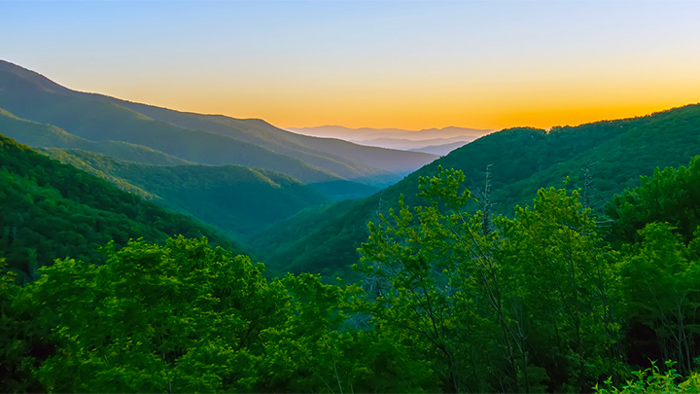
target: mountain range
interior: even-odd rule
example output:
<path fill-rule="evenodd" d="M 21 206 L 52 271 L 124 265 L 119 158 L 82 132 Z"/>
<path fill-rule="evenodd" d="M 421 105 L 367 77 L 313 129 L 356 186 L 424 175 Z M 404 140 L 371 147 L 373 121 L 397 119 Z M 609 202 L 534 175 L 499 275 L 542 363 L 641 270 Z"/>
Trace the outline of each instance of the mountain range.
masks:
<path fill-rule="evenodd" d="M 288 128 L 286 129 L 297 133 L 311 136 L 337 138 L 353 140 L 364 141 L 381 138 L 407 139 L 416 141 L 443 138 L 466 137 L 477 138 L 495 131 L 490 129 L 483 129 L 467 128 L 451 126 L 443 128 L 435 128 L 416 130 L 411 130 L 395 128 L 352 128 L 334 125 L 311 127 L 297 128 Z"/>
<path fill-rule="evenodd" d="M 465 145 L 471 141 L 457 141 L 455 142 L 424 146 L 419 148 L 409 149 L 410 151 L 414 151 L 444 156 L 457 149 Z"/>
<path fill-rule="evenodd" d="M 363 145 L 391 149 L 415 151 L 430 153 L 442 156 L 461 146 L 493 131 L 488 129 L 479 129 L 456 127 L 436 128 L 417 130 L 410 130 L 390 128 L 379 129 L 373 128 L 349 128 L 341 126 L 321 126 L 306 128 L 288 128 L 288 130 L 305 135 L 318 137 L 337 138 Z"/>
<path fill-rule="evenodd" d="M 5 61 L 0 61 L 0 107 L 18 118 L 55 126 L 72 135 L 94 142 L 118 141 L 146 147 L 189 162 L 208 165 L 226 165 L 231 164 L 277 171 L 294 177 L 305 183 L 314 183 L 347 180 L 361 183 L 385 185 L 396 181 L 406 174 L 434 160 L 437 156 L 418 152 L 407 152 L 367 147 L 340 140 L 302 136 L 277 128 L 259 119 L 236 119 L 219 115 L 204 115 L 180 112 L 96 94 L 77 92 L 64 87 L 36 73 Z"/>
<path fill-rule="evenodd" d="M 437 158 L 434 154 L 368 147 L 337 139 L 303 136 L 277 128 L 260 119 L 236 119 L 224 116 L 180 112 L 102 95 L 75 91 L 62 86 L 37 73 L 5 61 L 0 61 L 0 133 L 21 143 L 40 149 L 53 157 L 106 179 L 124 190 L 135 193 L 164 207 L 192 215 L 214 224 L 228 234 L 245 234 L 259 230 L 308 206 L 351 198 L 368 196 Z"/>
<path fill-rule="evenodd" d="M 684 164 L 700 152 L 700 103 L 635 118 L 596 122 L 573 127 L 557 127 L 550 130 L 519 128 L 498 131 L 452 128 L 426 130 L 317 128 L 312 133 L 337 136 L 351 132 L 375 143 L 403 144 L 400 148 L 429 150 L 432 154 L 364 146 L 334 138 L 307 136 L 277 128 L 262 120 L 187 113 L 67 89 L 32 71 L 0 60 L 0 133 L 6 150 L 3 169 L 7 206 L 0 241 L 7 249 L 21 237 L 57 242 L 39 226 L 54 220 L 65 224 L 71 211 L 92 210 L 74 234 L 55 233 L 66 248 L 73 238 L 93 247 L 105 239 L 87 240 L 91 232 L 100 233 L 104 225 L 118 229 L 106 234 L 122 243 L 132 234 L 125 223 L 156 240 L 178 232 L 204 234 L 233 249 L 249 251 L 278 272 L 322 272 L 327 275 L 347 275 L 357 258 L 356 249 L 367 237 L 366 223 L 396 207 L 402 195 L 407 204 L 421 204 L 417 196 L 418 178 L 437 174 L 439 167 L 463 170 L 467 185 L 480 202 L 491 201 L 490 210 L 497 214 L 511 215 L 515 206 L 531 202 L 538 188 L 566 184 L 566 188 L 582 188 L 583 202 L 604 218 L 606 202 L 618 192 L 638 186 L 641 175 L 650 175 L 656 168 Z M 23 241 L 22 252 L 7 261 L 49 261 L 46 253 L 31 246 L 33 241 Z M 483 194 L 486 178 L 490 181 L 488 200 Z M 33 212 L 38 200 L 43 204 L 39 214 Z M 61 249 L 67 256 L 79 253 Z"/>

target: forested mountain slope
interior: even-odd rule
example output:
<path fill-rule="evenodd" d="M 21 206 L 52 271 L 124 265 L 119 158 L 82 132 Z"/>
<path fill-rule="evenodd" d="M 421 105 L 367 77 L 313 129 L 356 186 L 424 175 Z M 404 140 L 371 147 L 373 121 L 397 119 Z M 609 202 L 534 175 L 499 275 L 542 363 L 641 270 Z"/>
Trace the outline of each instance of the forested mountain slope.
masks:
<path fill-rule="evenodd" d="M 99 261 L 98 248 L 113 239 L 117 245 L 123 245 L 131 238 L 142 238 L 156 242 L 177 234 L 199 237 L 205 235 L 215 243 L 237 251 L 243 250 L 217 231 L 186 216 L 169 212 L 158 206 L 119 189 L 103 180 L 68 165 L 62 164 L 10 139 L 0 135 L 0 258 L 5 258 L 9 266 L 31 277 L 35 274 L 38 266 L 50 264 L 54 259 L 67 256 Z"/>
<path fill-rule="evenodd" d="M 57 126 L 70 133 L 92 141 L 123 141 L 145 146 L 188 161 L 213 165 L 235 164 L 283 171 L 307 182 L 318 182 L 341 179 L 342 175 L 336 175 L 331 171 L 317 168 L 292 157 L 278 154 L 267 149 L 217 134 L 183 128 L 162 122 L 157 122 L 140 113 L 110 102 L 102 96 L 75 92 L 59 86 L 39 75 L 4 62 L 0 63 L 0 107 L 21 118 Z M 354 172 L 347 176 L 356 176 Z"/>
<path fill-rule="evenodd" d="M 254 231 L 258 231 L 307 207 L 329 202 L 324 196 L 293 178 L 276 172 L 229 165 L 225 166 L 186 165 L 176 166 L 151 166 L 121 161 L 102 155 L 86 151 L 51 149 L 47 151 L 51 157 L 102 177 L 125 189 L 134 192 L 134 187 L 149 193 L 143 197 L 154 199 L 156 203 L 166 208 L 189 214 L 232 233 L 246 234 Z"/>
<path fill-rule="evenodd" d="M 599 122 L 573 127 L 557 128 L 549 132 L 536 129 L 510 129 L 485 136 L 416 171 L 400 182 L 366 199 L 308 210 L 294 216 L 251 238 L 269 264 L 294 271 L 333 272 L 352 264 L 357 258 L 356 249 L 367 236 L 366 222 L 395 206 L 401 194 L 409 204 L 421 203 L 416 197 L 418 177 L 436 175 L 438 167 L 461 169 L 466 175 L 466 185 L 479 199 L 484 186 L 487 165 L 490 173 L 492 209 L 497 213 L 510 213 L 514 205 L 529 203 L 539 187 L 558 185 L 569 175 L 568 188 L 584 187 L 585 166 L 590 174 L 590 184 L 587 191 L 587 198 L 590 205 L 598 209 L 615 193 L 639 184 L 639 175 L 650 175 L 656 167 L 676 166 L 688 162 L 691 157 L 700 153 L 700 105 L 695 104 L 638 118 Z"/>
<path fill-rule="evenodd" d="M 108 141 L 94 142 L 71 134 L 53 125 L 39 123 L 18 118 L 12 114 L 0 108 L 0 133 L 20 143 L 37 148 L 51 148 L 80 149 L 104 154 L 115 158 L 139 163 L 157 165 L 168 165 L 189 164 L 185 160 L 174 157 L 144 146 L 118 141 Z"/>
<path fill-rule="evenodd" d="M 373 165 L 383 163 L 394 172 L 408 172 L 433 160 L 435 156 L 412 152 L 401 152 L 360 146 L 337 140 L 328 141 L 295 135 L 258 120 L 238 120 L 224 117 L 187 114 L 128 102 L 100 95 L 76 92 L 60 86 L 40 75 L 7 62 L 0 61 L 0 107 L 21 118 L 57 126 L 72 134 L 94 141 L 122 141 L 145 146 L 185 160 L 203 164 L 218 165 L 233 164 L 273 170 L 295 177 L 307 183 L 335 181 L 341 179 L 374 182 L 391 182 L 397 180 L 397 175 L 388 170 Z M 133 108 L 149 112 L 152 117 Z"/>

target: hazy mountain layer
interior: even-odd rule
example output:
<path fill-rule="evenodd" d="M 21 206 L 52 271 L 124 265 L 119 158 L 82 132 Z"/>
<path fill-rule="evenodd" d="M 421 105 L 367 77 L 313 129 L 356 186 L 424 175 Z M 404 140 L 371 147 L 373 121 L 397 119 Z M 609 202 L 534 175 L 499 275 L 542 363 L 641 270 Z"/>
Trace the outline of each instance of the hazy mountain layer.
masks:
<path fill-rule="evenodd" d="M 459 141 L 445 144 L 437 145 L 431 145 L 416 149 L 412 149 L 412 151 L 416 151 L 433 154 L 441 156 L 444 156 L 457 149 L 467 144 L 469 142 Z"/>
<path fill-rule="evenodd" d="M 311 136 L 340 138 L 342 139 L 356 141 L 365 141 L 382 138 L 403 139 L 415 140 L 416 141 L 443 138 L 466 137 L 478 138 L 493 131 L 489 129 L 479 129 L 456 127 L 452 126 L 439 129 L 435 128 L 418 130 L 411 130 L 391 128 L 351 128 L 340 126 L 318 126 L 320 127 L 296 128 L 288 128 L 288 130 L 298 133 Z"/>
<path fill-rule="evenodd" d="M 442 156 L 449 152 L 447 145 L 459 142 L 468 143 L 492 131 L 485 130 L 451 127 L 440 129 L 427 129 L 416 131 L 397 129 L 373 129 L 369 128 L 353 129 L 340 126 L 322 126 L 313 128 L 298 128 L 289 130 L 302 134 L 311 136 L 340 138 L 361 145 L 416 152 L 420 152 Z M 445 148 L 438 148 L 439 145 L 446 145 Z"/>
<path fill-rule="evenodd" d="M 395 149 L 406 150 L 419 149 L 430 146 L 444 145 L 446 144 L 460 142 L 471 142 L 479 137 L 465 136 L 456 136 L 458 137 L 444 138 L 436 138 L 421 140 L 416 140 L 401 138 L 386 138 L 388 137 L 365 140 L 360 140 L 354 141 L 360 144 L 375 146 L 388 147 Z"/>

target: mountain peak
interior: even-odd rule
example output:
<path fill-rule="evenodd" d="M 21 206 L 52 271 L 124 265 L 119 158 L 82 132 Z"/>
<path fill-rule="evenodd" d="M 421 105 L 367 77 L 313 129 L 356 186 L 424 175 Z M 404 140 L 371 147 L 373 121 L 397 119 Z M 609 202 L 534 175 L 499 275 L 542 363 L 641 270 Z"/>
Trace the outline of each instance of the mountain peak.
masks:
<path fill-rule="evenodd" d="M 17 83 L 21 81 L 37 90 L 42 90 L 48 92 L 68 92 L 68 89 L 52 81 L 46 77 L 34 71 L 30 70 L 8 61 L 0 59 L 0 79 L 1 85 L 12 82 Z M 10 78 L 3 75 L 4 74 L 9 74 Z"/>

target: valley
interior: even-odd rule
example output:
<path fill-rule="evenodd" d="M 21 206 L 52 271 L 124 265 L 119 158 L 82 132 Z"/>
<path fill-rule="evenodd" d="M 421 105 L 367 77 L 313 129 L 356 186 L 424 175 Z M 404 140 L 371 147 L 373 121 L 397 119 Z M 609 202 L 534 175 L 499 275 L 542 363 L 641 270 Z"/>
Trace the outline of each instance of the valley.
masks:
<path fill-rule="evenodd" d="M 261 120 L 181 112 L 68 89 L 26 69 L 0 60 L 0 301 L 4 318 L 0 391 L 82 392 L 86 391 L 257 392 L 301 391 L 516 392 L 604 391 L 639 369 L 637 384 L 652 393 L 664 385 L 694 388 L 697 331 L 700 199 L 700 103 L 635 117 L 545 129 L 525 127 L 490 130 L 453 128 L 423 130 L 322 128 L 286 131 Z M 650 359 L 666 359 L 666 369 L 659 369 Z M 350 131 L 362 139 L 347 141 Z"/>

